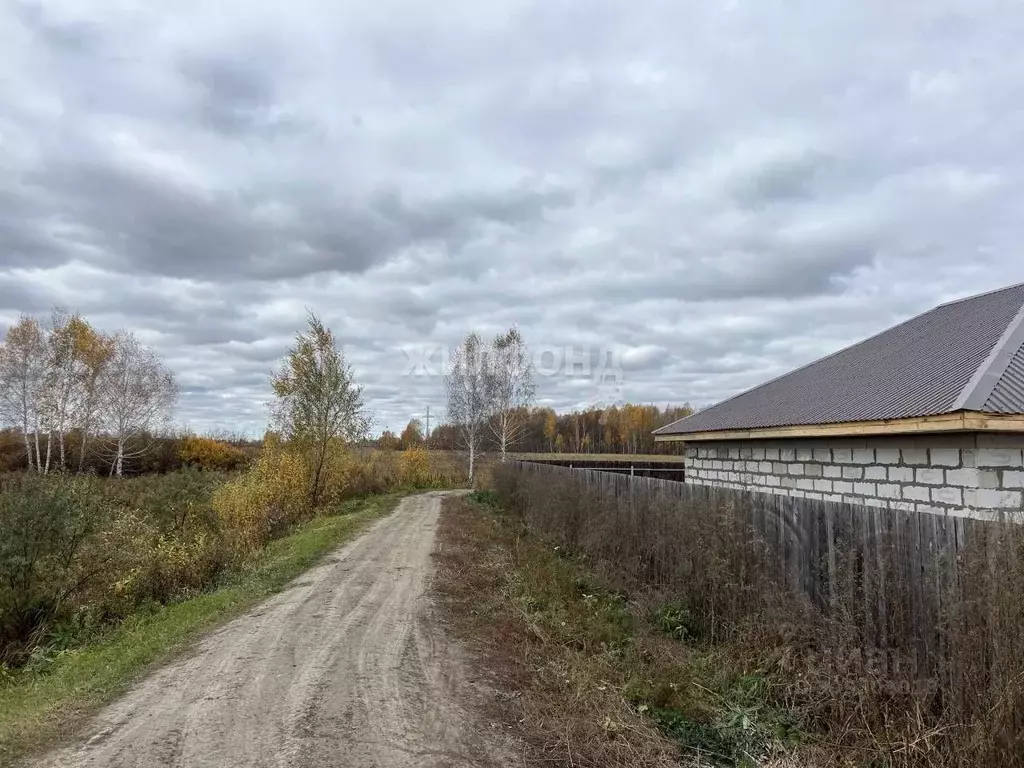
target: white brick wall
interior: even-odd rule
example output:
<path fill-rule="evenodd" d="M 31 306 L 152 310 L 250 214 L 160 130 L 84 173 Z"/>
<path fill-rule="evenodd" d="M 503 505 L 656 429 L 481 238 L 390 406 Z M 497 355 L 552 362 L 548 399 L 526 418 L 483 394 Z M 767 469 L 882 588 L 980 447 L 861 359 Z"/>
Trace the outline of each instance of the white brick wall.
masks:
<path fill-rule="evenodd" d="M 902 462 L 908 466 L 926 466 L 930 463 L 927 449 L 910 449 L 901 451 Z"/>
<path fill-rule="evenodd" d="M 888 476 L 887 467 L 883 466 L 870 466 L 865 468 L 864 473 L 864 478 L 867 480 L 886 480 Z"/>
<path fill-rule="evenodd" d="M 932 466 L 939 467 L 959 467 L 961 464 L 961 459 L 960 450 L 956 449 L 930 449 L 930 462 Z"/>
<path fill-rule="evenodd" d="M 927 437 L 860 440 L 813 441 L 776 441 L 768 444 L 736 443 L 693 443 L 687 447 L 687 482 L 753 489 L 804 498 L 816 498 L 905 511 L 935 511 L 959 516 L 990 517 L 1024 509 L 1024 436 L 985 436 L 961 435 L 957 440 L 937 439 L 938 445 L 929 445 Z"/>

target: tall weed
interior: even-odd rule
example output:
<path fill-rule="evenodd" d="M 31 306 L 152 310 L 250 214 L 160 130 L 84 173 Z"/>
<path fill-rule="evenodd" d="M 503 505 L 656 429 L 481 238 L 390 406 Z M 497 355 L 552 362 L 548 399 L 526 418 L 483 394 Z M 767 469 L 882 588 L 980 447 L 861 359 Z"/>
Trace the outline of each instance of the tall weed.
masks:
<path fill-rule="evenodd" d="M 736 676 L 755 674 L 764 681 L 766 696 L 824 734 L 832 764 L 869 765 L 881 768 L 997 766 L 1024 767 L 1024 558 L 1024 526 L 1012 523 L 973 527 L 974 535 L 957 555 L 953 576 L 946 585 L 893 579 L 896 570 L 888 565 L 884 596 L 885 613 L 894 617 L 914 603 L 908 590 L 942 590 L 945 609 L 927 638 L 890 635 L 885 656 L 864 645 L 878 600 L 865 601 L 859 542 L 835 540 L 836 581 L 824 608 L 788 584 L 778 544 L 760 535 L 735 501 L 685 502 L 662 497 L 637 485 L 617 495 L 600 491 L 577 473 L 550 467 L 527 472 L 513 464 L 493 467 L 494 488 L 513 516 L 561 550 L 584 562 L 610 588 L 627 595 L 634 604 L 647 605 L 665 632 L 710 651 L 718 667 Z M 933 664 L 921 649 L 923 639 L 940 654 Z M 897 559 L 907 551 L 894 547 L 883 556 Z"/>

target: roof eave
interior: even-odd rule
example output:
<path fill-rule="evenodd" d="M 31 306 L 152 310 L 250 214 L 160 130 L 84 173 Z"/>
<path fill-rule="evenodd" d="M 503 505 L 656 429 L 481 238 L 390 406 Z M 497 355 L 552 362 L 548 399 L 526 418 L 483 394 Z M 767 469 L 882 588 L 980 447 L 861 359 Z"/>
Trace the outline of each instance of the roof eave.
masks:
<path fill-rule="evenodd" d="M 658 434 L 654 436 L 655 442 L 688 442 L 852 437 L 987 431 L 996 432 L 1024 432 L 1024 415 L 1006 415 L 964 410 L 952 413 L 910 418 L 811 425 L 804 425 L 668 434 Z"/>

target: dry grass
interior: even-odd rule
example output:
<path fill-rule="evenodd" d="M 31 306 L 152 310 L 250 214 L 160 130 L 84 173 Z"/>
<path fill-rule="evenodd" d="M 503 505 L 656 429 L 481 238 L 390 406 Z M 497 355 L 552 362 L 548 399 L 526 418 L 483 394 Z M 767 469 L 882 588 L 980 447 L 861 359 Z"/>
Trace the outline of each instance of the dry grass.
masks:
<path fill-rule="evenodd" d="M 762 678 L 739 673 L 721 660 L 718 649 L 685 644 L 675 635 L 671 611 L 603 589 L 583 564 L 551 547 L 488 504 L 486 493 L 469 500 L 453 499 L 446 502 L 440 525 L 439 576 L 436 589 L 453 629 L 470 647 L 480 671 L 500 693 L 489 704 L 488 718 L 505 723 L 523 744 L 523 765 L 652 768 L 683 765 L 788 766 L 826 765 L 813 757 L 817 750 L 792 748 L 801 737 L 792 716 L 765 702 Z"/>
<path fill-rule="evenodd" d="M 564 593 L 564 575 L 555 573 L 550 552 L 540 551 L 538 542 L 523 539 L 490 515 L 462 499 L 448 499 L 440 523 L 439 577 L 436 588 L 455 630 L 474 650 L 495 687 L 504 694 L 493 701 L 489 716 L 510 726 L 525 746 L 524 765 L 624 766 L 677 766 L 675 745 L 662 738 L 654 726 L 627 706 L 620 693 L 612 650 L 590 635 L 591 625 L 582 598 L 569 600 Z"/>
<path fill-rule="evenodd" d="M 603 587 L 628 597 L 632 607 L 669 606 L 661 617 L 699 656 L 700 664 L 687 664 L 695 682 L 724 698 L 718 709 L 736 707 L 728 682 L 748 678 L 756 688 L 751 705 L 789 712 L 809 741 L 784 757 L 805 765 L 862 765 L 878 768 L 1024 766 L 1024 543 L 1024 527 L 995 527 L 960 552 L 956 581 L 942 603 L 950 609 L 931 629 L 942 659 L 934 665 L 917 665 L 915 637 L 890 637 L 888 666 L 864 652 L 865 624 L 864 599 L 858 578 L 858 549 L 839 549 L 834 611 L 828 616 L 786 583 L 775 546 L 759 536 L 734 506 L 685 504 L 648 494 L 638 485 L 614 497 L 594 490 L 575 473 L 555 468 L 525 472 L 513 466 L 494 468 L 496 491 L 520 526 L 584 564 Z M 886 605 L 890 612 L 906 611 L 913 583 L 894 579 L 886 582 Z M 699 672 L 701 664 L 712 666 L 713 672 Z"/>

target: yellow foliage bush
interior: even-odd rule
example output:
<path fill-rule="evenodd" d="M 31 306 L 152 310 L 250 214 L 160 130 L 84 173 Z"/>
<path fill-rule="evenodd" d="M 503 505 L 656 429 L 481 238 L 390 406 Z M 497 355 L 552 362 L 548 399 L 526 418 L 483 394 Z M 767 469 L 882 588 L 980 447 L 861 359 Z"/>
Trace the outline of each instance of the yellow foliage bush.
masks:
<path fill-rule="evenodd" d="M 184 438 L 179 449 L 179 458 L 184 464 L 194 466 L 204 470 L 215 471 L 227 471 L 243 467 L 247 460 L 245 453 L 236 447 L 224 442 L 208 438 L 191 435 Z"/>
<path fill-rule="evenodd" d="M 213 494 L 213 506 L 228 544 L 236 555 L 246 556 L 260 549 L 265 543 L 296 523 L 311 516 L 313 511 L 308 509 L 310 465 L 303 453 L 288 448 L 275 439 L 268 439 L 260 456 L 252 468 L 242 476 L 226 483 Z"/>
<path fill-rule="evenodd" d="M 358 471 L 358 459 L 348 451 L 340 440 L 329 445 L 322 472 L 320 504 L 324 506 L 330 506 L 353 496 L 352 490 L 353 480 Z M 308 482 L 312 483 L 312 476 Z"/>
<path fill-rule="evenodd" d="M 400 460 L 400 472 L 403 484 L 418 487 L 430 484 L 433 480 L 428 452 L 420 447 L 411 447 L 403 451 Z"/>
<path fill-rule="evenodd" d="M 312 517 L 318 512 L 309 505 L 316 453 L 299 445 L 284 443 L 275 435 L 267 435 L 261 456 L 246 473 L 226 483 L 213 493 L 213 507 L 227 545 L 237 558 L 249 556 L 294 525 Z M 339 441 L 328 446 L 321 477 L 320 506 L 326 509 L 348 498 L 412 486 L 417 487 L 455 485 L 462 482 L 456 472 L 440 471 L 433 465 L 431 452 L 419 447 L 400 452 L 388 451 L 355 452 Z"/>

